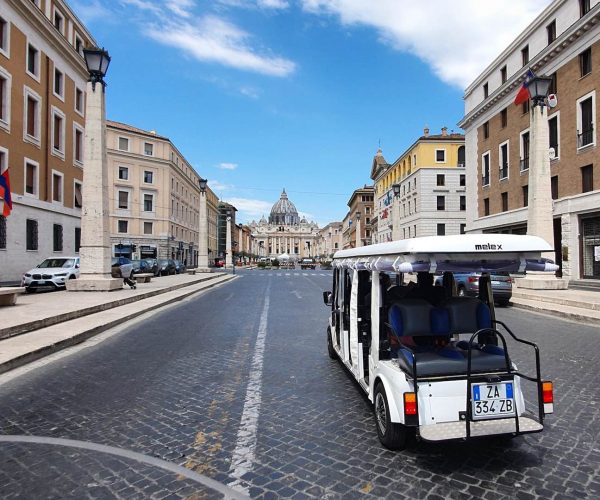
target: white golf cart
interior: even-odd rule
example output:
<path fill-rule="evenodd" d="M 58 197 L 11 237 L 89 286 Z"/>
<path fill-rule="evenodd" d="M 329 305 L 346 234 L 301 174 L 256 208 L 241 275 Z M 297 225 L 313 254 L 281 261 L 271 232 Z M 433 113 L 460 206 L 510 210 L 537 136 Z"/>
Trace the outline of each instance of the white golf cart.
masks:
<path fill-rule="evenodd" d="M 403 240 L 340 251 L 334 255 L 333 289 L 324 293 L 324 301 L 331 309 L 327 338 L 329 356 L 340 359 L 365 391 L 373 404 L 377 431 L 382 444 L 391 449 L 402 449 L 409 431 L 415 431 L 418 438 L 429 441 L 437 441 L 499 435 L 511 436 L 542 431 L 545 415 L 553 412 L 552 382 L 542 382 L 538 347 L 533 343 L 520 339 L 501 321 L 496 320 L 489 272 L 555 271 L 558 267 L 541 256 L 542 252 L 551 252 L 551 247 L 539 237 L 499 234 L 439 236 Z M 479 298 L 458 297 L 452 272 L 481 272 Z M 535 358 L 535 376 L 521 373 L 509 355 L 506 339 L 531 351 Z M 533 384 L 538 408 L 526 408 L 522 380 Z M 417 282 L 404 283 L 404 273 L 417 273 Z M 443 273 L 442 286 L 434 286 L 433 273 Z"/>

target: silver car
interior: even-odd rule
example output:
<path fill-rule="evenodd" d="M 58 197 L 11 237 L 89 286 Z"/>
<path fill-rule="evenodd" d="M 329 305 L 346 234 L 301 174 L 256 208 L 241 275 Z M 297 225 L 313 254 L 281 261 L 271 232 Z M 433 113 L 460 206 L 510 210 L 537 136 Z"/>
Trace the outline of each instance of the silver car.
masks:
<path fill-rule="evenodd" d="M 44 289 L 49 290 L 54 290 L 61 289 L 66 287 L 66 280 L 78 278 L 80 273 L 79 257 L 53 257 L 46 259 L 35 268 L 30 270 L 23 274 L 21 281 L 21 286 L 25 287 L 27 292 Z"/>

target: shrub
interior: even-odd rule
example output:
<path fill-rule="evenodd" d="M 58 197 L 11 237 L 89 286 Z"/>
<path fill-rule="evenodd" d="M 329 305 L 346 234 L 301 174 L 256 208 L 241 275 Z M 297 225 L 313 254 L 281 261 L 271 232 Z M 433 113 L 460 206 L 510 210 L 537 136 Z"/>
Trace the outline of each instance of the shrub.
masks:
<path fill-rule="evenodd" d="M 272 259 L 271 264 L 274 267 L 279 267 L 280 263 L 279 263 L 278 259 Z"/>

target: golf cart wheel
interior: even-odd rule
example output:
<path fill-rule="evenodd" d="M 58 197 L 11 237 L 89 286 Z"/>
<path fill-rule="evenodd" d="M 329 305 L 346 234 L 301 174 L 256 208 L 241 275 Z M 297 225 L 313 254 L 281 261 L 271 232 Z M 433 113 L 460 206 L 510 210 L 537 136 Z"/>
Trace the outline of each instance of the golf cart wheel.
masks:
<path fill-rule="evenodd" d="M 374 409 L 376 428 L 380 442 L 387 448 L 391 450 L 400 450 L 405 448 L 407 439 L 407 428 L 401 424 L 391 422 L 390 415 L 389 406 L 385 389 L 380 381 L 375 388 Z"/>

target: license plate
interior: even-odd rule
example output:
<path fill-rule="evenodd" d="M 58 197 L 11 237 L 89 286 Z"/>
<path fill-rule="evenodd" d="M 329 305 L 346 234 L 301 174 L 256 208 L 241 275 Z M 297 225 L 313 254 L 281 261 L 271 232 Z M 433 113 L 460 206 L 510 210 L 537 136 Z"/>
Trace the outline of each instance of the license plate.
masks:
<path fill-rule="evenodd" d="M 514 387 L 512 382 L 506 382 L 502 383 L 477 383 L 472 385 L 472 415 L 474 420 L 496 418 L 510 417 L 515 415 Z"/>

